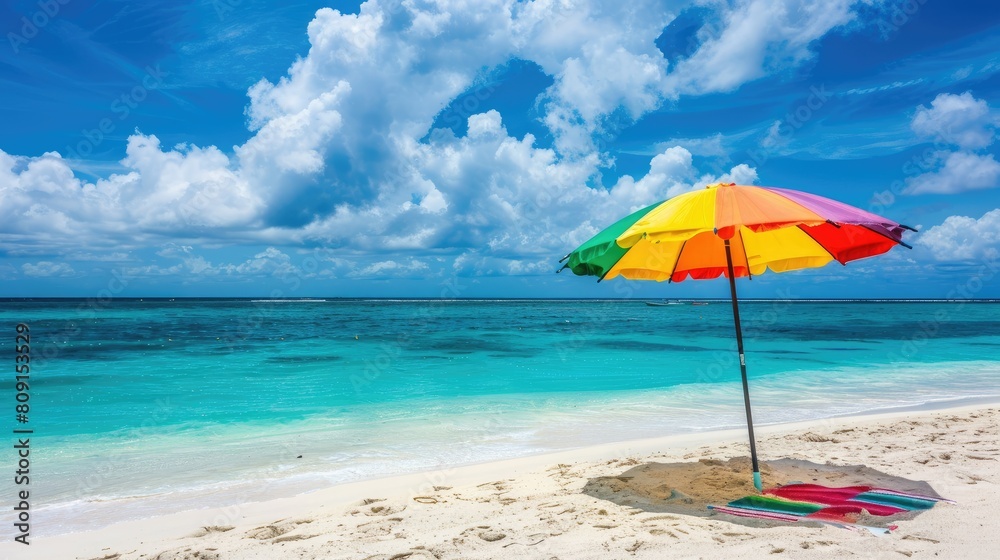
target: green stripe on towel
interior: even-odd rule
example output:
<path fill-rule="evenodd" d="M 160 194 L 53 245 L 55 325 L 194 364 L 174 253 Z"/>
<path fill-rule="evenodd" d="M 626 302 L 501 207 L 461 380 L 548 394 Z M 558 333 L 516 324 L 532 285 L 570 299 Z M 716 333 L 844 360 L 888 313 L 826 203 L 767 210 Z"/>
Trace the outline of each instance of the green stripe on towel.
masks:
<path fill-rule="evenodd" d="M 798 502 L 770 496 L 748 496 L 729 503 L 729 507 L 749 509 L 804 516 L 822 509 L 827 506 L 803 502 Z"/>

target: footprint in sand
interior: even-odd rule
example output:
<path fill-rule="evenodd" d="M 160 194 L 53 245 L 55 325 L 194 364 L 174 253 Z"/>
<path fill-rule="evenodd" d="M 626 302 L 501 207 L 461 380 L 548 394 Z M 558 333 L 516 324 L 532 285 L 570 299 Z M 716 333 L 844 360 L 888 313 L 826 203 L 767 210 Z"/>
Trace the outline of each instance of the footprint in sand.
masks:
<path fill-rule="evenodd" d="M 310 539 L 320 535 L 315 534 L 313 535 L 289 535 L 280 537 L 273 540 L 272 543 L 275 544 L 286 542 L 296 541 Z"/>
<path fill-rule="evenodd" d="M 435 560 L 438 558 L 429 551 L 421 549 L 416 549 L 408 551 L 394 554 L 384 554 L 372 555 L 364 558 L 363 560 L 418 560 L 422 559 Z"/>
<path fill-rule="evenodd" d="M 311 519 L 297 520 L 283 523 L 279 521 L 272 524 L 256 528 L 246 533 L 246 538 L 250 538 L 260 540 L 267 540 L 279 537 L 296 529 L 299 525 L 311 523 Z"/>
<path fill-rule="evenodd" d="M 656 528 L 654 528 L 647 531 L 652 535 L 656 536 L 663 535 L 667 535 L 675 539 L 680 538 L 676 534 L 668 530 Z"/>
<path fill-rule="evenodd" d="M 840 441 L 836 439 L 817 434 L 813 432 L 808 432 L 802 435 L 797 438 L 808 442 L 821 443 L 840 443 Z"/>
<path fill-rule="evenodd" d="M 405 510 L 406 506 L 395 507 L 391 506 L 376 505 L 371 507 L 367 510 L 362 510 L 362 513 L 367 516 L 386 516 L 399 513 Z"/>
<path fill-rule="evenodd" d="M 367 537 L 373 537 L 386 536 L 392 534 L 395 530 L 396 524 L 403 519 L 399 517 L 375 520 L 358 525 L 357 529 L 363 533 Z"/>
<path fill-rule="evenodd" d="M 496 531 L 488 530 L 479 532 L 477 536 L 481 539 L 487 542 L 495 542 L 506 538 L 506 534 Z"/>
<path fill-rule="evenodd" d="M 349 512 L 352 515 L 363 514 L 367 516 L 384 516 L 399 513 L 405 510 L 407 506 L 393 506 L 381 504 L 379 502 L 385 502 L 385 499 L 367 498 L 357 503 L 355 507 L 359 509 L 354 509 Z"/>
<path fill-rule="evenodd" d="M 216 552 L 209 550 L 198 550 L 189 548 L 161 552 L 151 560 L 220 560 L 220 556 Z"/>
<path fill-rule="evenodd" d="M 222 533 L 230 531 L 235 528 L 232 526 L 205 526 L 188 536 L 192 538 L 197 538 L 204 537 L 211 534 L 216 533 Z"/>
<path fill-rule="evenodd" d="M 498 531 L 487 525 L 479 525 L 481 526 L 471 527 L 461 532 L 461 536 L 467 536 L 474 534 L 479 538 L 487 542 L 496 542 L 506 538 L 507 536 L 505 533 Z"/>
<path fill-rule="evenodd" d="M 288 532 L 292 531 L 296 527 L 286 524 L 281 525 L 269 525 L 253 529 L 247 533 L 247 538 L 251 538 L 259 540 L 266 540 L 278 537 Z"/>
<path fill-rule="evenodd" d="M 836 544 L 835 542 L 831 541 L 816 541 L 814 542 L 804 541 L 799 544 L 802 549 L 808 549 L 817 547 L 832 546 Z"/>
<path fill-rule="evenodd" d="M 427 505 L 436 504 L 440 502 L 436 497 L 432 496 L 417 496 L 412 499 L 416 502 Z"/>

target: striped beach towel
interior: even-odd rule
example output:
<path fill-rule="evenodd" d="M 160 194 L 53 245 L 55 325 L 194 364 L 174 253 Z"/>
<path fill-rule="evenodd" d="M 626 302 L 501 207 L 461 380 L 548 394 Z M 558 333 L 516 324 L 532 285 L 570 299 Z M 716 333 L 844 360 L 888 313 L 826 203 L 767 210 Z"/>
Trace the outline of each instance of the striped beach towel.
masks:
<path fill-rule="evenodd" d="M 927 496 L 868 486 L 830 487 L 813 484 L 791 484 L 764 491 L 762 495 L 748 496 L 731 502 L 725 506 L 708 506 L 714 511 L 736 516 L 786 522 L 813 521 L 829 523 L 849 528 L 859 528 L 878 534 L 893 530 L 897 526 L 879 527 L 864 526 L 856 524 L 864 512 L 872 516 L 890 516 L 899 513 L 929 509 L 939 502 L 953 502 L 939 497 Z"/>

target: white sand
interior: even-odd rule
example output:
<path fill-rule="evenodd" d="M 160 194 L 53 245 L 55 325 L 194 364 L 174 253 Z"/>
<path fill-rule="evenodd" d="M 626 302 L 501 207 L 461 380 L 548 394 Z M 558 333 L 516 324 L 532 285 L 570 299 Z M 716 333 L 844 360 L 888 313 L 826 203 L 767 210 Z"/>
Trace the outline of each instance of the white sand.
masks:
<path fill-rule="evenodd" d="M 892 475 L 927 481 L 943 496 L 957 501 L 958 505 L 942 504 L 900 524 L 891 535 L 878 537 L 835 527 L 791 525 L 773 528 L 753 528 L 709 518 L 648 512 L 586 495 L 580 491 L 590 478 L 618 475 L 641 463 L 724 459 L 748 454 L 745 432 L 738 430 L 605 445 L 554 454 L 338 486 L 301 496 L 219 509 L 202 509 L 113 525 L 96 531 L 33 539 L 30 547 L 11 542 L 13 528 L 8 525 L 0 557 L 22 559 L 242 559 L 313 558 L 376 559 L 541 558 L 758 558 L 765 557 L 824 558 L 833 557 L 894 558 L 907 557 L 972 558 L 1000 549 L 1000 525 L 996 518 L 1000 496 L 1000 406 L 978 405 L 933 412 L 905 412 L 758 428 L 758 449 L 762 460 L 792 458 L 846 465 L 863 464 Z"/>

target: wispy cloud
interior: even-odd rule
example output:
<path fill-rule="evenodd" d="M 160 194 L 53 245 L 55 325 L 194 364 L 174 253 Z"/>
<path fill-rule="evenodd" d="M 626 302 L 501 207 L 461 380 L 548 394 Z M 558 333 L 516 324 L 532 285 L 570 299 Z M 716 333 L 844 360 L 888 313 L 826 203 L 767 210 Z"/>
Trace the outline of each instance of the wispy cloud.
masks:
<path fill-rule="evenodd" d="M 668 90 L 672 95 L 695 94 L 730 91 L 745 83 L 760 78 L 780 69 L 795 66 L 813 57 L 812 43 L 833 29 L 849 22 L 857 15 L 851 10 L 853 0 L 838 0 L 816 3 L 800 0 L 777 2 L 751 0 L 721 7 L 716 20 L 702 27 L 698 34 L 701 44 L 691 56 L 678 64 L 667 77 Z"/>
<path fill-rule="evenodd" d="M 850 89 L 844 92 L 845 95 L 863 95 L 887 91 L 902 88 L 913 86 L 923 83 L 925 80 L 922 78 L 919 78 L 906 81 L 897 81 L 879 86 L 868 87 L 864 88 L 856 88 Z"/>
<path fill-rule="evenodd" d="M 49 261 L 40 261 L 36 263 L 26 263 L 22 265 L 22 270 L 25 276 L 34 277 L 67 277 L 74 276 L 76 273 L 72 267 L 65 263 L 57 263 Z"/>

